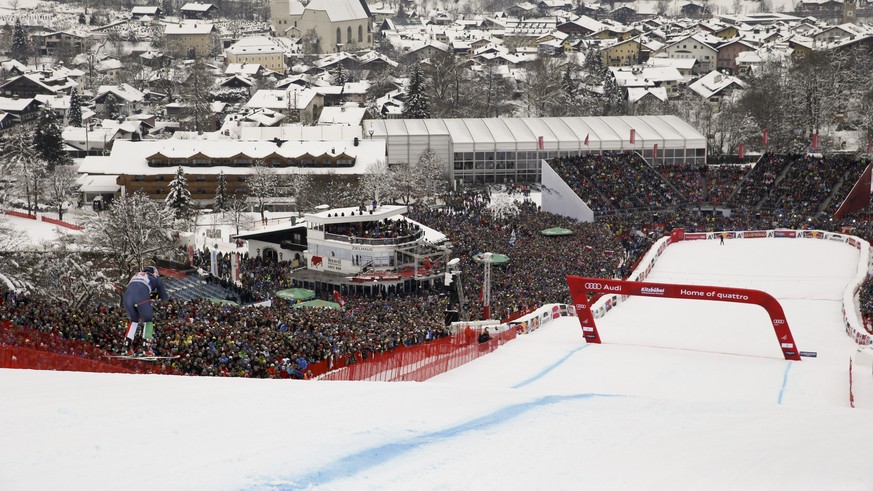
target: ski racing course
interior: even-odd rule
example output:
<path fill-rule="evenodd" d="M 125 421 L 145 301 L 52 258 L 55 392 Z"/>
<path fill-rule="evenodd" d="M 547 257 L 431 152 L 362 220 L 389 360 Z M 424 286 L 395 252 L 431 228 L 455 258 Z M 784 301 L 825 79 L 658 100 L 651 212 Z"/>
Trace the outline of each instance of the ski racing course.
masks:
<path fill-rule="evenodd" d="M 0 370 L 0 489 L 12 491 L 35 489 L 289 490 L 518 489 L 631 489 L 712 490 L 815 489 L 870 490 L 873 486 L 868 450 L 873 439 L 873 404 L 859 400 L 853 410 L 848 403 L 848 361 L 857 348 L 841 324 L 842 295 L 858 266 L 859 252 L 846 244 L 820 240 L 750 239 L 675 243 L 666 249 L 646 281 L 753 288 L 769 292 L 782 303 L 799 350 L 817 352 L 817 358 L 784 361 L 766 313 L 758 306 L 714 302 L 632 297 L 596 321 L 604 344 L 585 344 L 577 317 L 559 318 L 460 368 L 421 383 L 327 382 L 121 375 Z"/>

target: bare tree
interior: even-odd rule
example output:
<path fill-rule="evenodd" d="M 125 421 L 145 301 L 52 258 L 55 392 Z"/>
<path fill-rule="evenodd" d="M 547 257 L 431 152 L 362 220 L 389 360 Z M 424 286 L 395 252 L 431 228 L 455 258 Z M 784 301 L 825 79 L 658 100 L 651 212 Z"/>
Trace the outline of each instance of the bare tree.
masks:
<path fill-rule="evenodd" d="M 247 179 L 247 186 L 249 190 L 249 196 L 254 199 L 257 204 L 259 210 L 262 223 L 266 225 L 265 209 L 269 198 L 279 196 L 280 179 L 276 171 L 262 160 L 258 160 L 252 168 L 252 172 Z"/>
<path fill-rule="evenodd" d="M 162 202 L 152 201 L 143 191 L 139 190 L 132 194 L 123 195 L 112 202 L 107 211 L 87 219 L 85 233 L 83 237 L 84 245 L 94 251 L 103 254 L 111 263 L 111 273 L 107 276 L 120 280 L 126 279 L 132 272 L 137 271 L 150 259 L 171 254 L 174 247 L 173 212 L 165 207 Z"/>
<path fill-rule="evenodd" d="M 538 57 L 535 61 L 526 65 L 524 99 L 527 104 L 527 111 L 530 116 L 535 117 L 553 116 L 561 106 L 562 83 L 561 72 L 555 59 L 543 57 Z"/>
<path fill-rule="evenodd" d="M 46 177 L 45 186 L 47 203 L 55 207 L 57 211 L 59 220 L 63 220 L 64 208 L 73 200 L 75 191 L 75 183 L 78 176 L 74 165 L 58 166 Z"/>

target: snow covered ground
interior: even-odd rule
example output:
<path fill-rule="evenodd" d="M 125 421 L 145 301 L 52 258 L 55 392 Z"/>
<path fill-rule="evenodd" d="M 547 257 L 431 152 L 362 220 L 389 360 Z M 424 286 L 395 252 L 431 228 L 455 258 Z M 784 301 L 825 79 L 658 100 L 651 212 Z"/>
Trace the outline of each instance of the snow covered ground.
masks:
<path fill-rule="evenodd" d="M 496 489 L 865 490 L 873 488 L 868 448 L 873 440 L 873 401 L 859 401 L 857 410 L 848 407 L 847 363 L 855 348 L 840 326 L 840 294 L 858 261 L 857 251 L 843 244 L 814 240 L 746 239 L 720 246 L 714 241 L 680 243 L 667 249 L 650 280 L 753 287 L 768 291 L 781 300 L 800 350 L 818 352 L 818 358 L 789 363 L 783 359 L 763 309 L 741 305 L 633 298 L 598 321 L 604 345 L 585 345 L 575 318 L 556 320 L 465 366 L 424 383 L 358 383 L 145 376 L 0 370 L 0 489 L 7 491 L 43 489 L 279 490 Z"/>

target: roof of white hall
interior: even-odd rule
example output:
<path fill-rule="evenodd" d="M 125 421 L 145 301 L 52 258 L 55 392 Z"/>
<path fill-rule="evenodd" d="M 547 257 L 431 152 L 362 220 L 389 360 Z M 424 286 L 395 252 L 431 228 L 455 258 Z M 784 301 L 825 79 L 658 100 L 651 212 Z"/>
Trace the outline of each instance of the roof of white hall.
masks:
<path fill-rule="evenodd" d="M 513 118 L 439 119 L 419 120 L 403 119 L 367 120 L 362 123 L 365 133 L 373 132 L 373 138 L 424 136 L 449 136 L 458 152 L 459 145 L 466 147 L 473 145 L 477 148 L 484 148 L 488 145 L 512 145 L 519 150 L 536 150 L 540 136 L 543 140 L 543 148 L 548 151 L 567 151 L 586 148 L 592 151 L 601 150 L 626 150 L 642 148 L 650 143 L 660 143 L 662 148 L 706 148 L 706 137 L 677 116 L 661 115 L 655 116 L 556 117 L 552 118 Z M 630 129 L 635 129 L 636 139 L 634 145 L 629 142 Z M 588 145 L 583 144 L 587 137 Z"/>
<path fill-rule="evenodd" d="M 275 170 L 280 174 L 302 173 L 307 174 L 364 174 L 374 162 L 384 159 L 385 151 L 385 142 L 381 140 L 360 140 L 356 146 L 350 141 L 287 141 L 278 146 L 272 141 L 202 140 L 187 140 L 168 139 L 135 141 L 115 140 L 109 156 L 97 158 L 90 156 L 85 158 L 78 169 L 78 173 L 99 174 L 153 175 L 173 173 L 176 167 L 149 167 L 147 158 L 159 154 L 170 159 L 190 159 L 198 155 L 216 159 L 230 159 L 241 154 L 254 161 L 274 154 L 287 158 L 317 158 L 321 156 L 336 157 L 343 155 L 355 159 L 352 167 L 280 167 Z M 192 166 L 182 165 L 183 170 L 188 174 L 216 175 L 223 171 L 225 175 L 247 175 L 252 173 L 252 167 L 222 166 Z"/>

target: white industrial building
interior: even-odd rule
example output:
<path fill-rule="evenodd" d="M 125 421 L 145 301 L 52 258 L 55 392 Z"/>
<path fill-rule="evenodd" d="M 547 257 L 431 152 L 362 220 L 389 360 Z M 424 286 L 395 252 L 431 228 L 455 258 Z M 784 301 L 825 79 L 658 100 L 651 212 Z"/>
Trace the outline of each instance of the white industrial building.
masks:
<path fill-rule="evenodd" d="M 676 116 L 615 116 L 610 117 L 501 118 L 477 119 L 403 119 L 369 120 L 363 122 L 364 138 L 385 139 L 388 164 L 415 162 L 424 151 L 429 149 L 439 155 L 446 163 L 446 178 L 468 184 L 520 182 L 539 182 L 541 178 L 541 160 L 590 153 L 636 151 L 654 165 L 681 163 L 706 163 L 706 137 Z M 631 144 L 632 129 L 634 136 Z"/>

